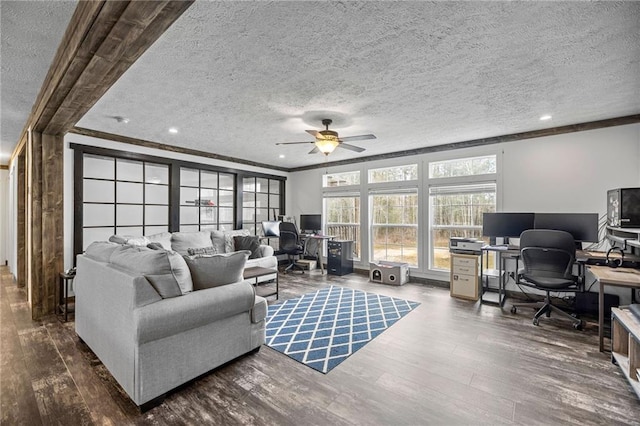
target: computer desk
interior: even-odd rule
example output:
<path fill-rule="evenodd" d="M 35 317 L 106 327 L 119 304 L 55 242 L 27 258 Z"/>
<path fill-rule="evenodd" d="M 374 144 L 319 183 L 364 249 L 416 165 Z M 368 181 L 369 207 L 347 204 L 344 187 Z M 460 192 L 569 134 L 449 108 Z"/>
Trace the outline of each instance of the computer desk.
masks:
<path fill-rule="evenodd" d="M 599 343 L 599 351 L 604 353 L 604 288 L 606 285 L 636 289 L 640 289 L 640 270 L 631 268 L 613 268 L 606 266 L 588 266 L 588 268 L 594 276 L 599 282 L 599 319 L 598 323 Z"/>
<path fill-rule="evenodd" d="M 306 254 L 306 240 L 311 239 L 320 240 L 320 243 L 316 247 L 316 255 L 318 259 L 320 269 L 322 274 L 324 274 L 324 270 L 322 257 L 324 242 L 330 240 L 334 238 L 334 236 L 330 236 L 314 234 L 301 234 L 300 237 L 304 240 L 304 251 Z"/>

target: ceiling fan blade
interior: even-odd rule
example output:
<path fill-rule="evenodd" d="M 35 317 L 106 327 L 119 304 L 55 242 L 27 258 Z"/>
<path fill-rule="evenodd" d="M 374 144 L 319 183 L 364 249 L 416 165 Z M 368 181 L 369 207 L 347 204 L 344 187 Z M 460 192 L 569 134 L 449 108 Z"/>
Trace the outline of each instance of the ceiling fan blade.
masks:
<path fill-rule="evenodd" d="M 342 141 L 356 141 L 363 140 L 376 139 L 376 136 L 372 134 L 368 134 L 366 135 L 360 135 L 344 137 L 340 137 L 339 140 Z"/>
<path fill-rule="evenodd" d="M 315 137 L 318 137 L 320 135 L 318 131 L 314 130 L 306 130 L 306 132 Z"/>
<path fill-rule="evenodd" d="M 319 152 L 319 150 L 317 146 L 316 146 L 307 154 L 314 154 Z"/>
<path fill-rule="evenodd" d="M 356 146 L 344 143 L 340 143 L 337 147 L 343 148 L 349 150 L 357 152 L 361 152 L 365 151 L 365 148 L 363 148 Z"/>
<path fill-rule="evenodd" d="M 316 143 L 313 141 L 306 141 L 302 142 L 283 142 L 277 143 L 274 145 L 284 145 L 299 144 Z"/>

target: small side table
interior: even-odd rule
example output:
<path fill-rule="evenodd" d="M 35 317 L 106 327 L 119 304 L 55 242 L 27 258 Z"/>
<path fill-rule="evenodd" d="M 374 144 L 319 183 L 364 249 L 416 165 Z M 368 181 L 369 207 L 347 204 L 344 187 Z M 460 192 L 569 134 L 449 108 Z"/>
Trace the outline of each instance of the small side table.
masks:
<path fill-rule="evenodd" d="M 68 314 L 75 312 L 69 308 L 68 300 L 69 298 L 69 286 L 75 277 L 75 274 L 69 274 L 65 272 L 59 274 L 58 302 L 58 306 L 56 308 L 56 314 L 61 321 L 64 317 L 64 322 L 68 321 Z"/>
<path fill-rule="evenodd" d="M 256 280 L 255 285 L 257 289 L 258 285 L 258 278 L 264 276 L 271 275 L 275 274 L 275 292 L 270 293 L 266 294 L 257 294 L 265 298 L 274 295 L 276 296 L 276 301 L 279 297 L 279 283 L 278 272 L 277 270 L 261 267 L 252 267 L 246 268 L 243 272 L 243 278 L 247 280 L 252 279 Z"/>

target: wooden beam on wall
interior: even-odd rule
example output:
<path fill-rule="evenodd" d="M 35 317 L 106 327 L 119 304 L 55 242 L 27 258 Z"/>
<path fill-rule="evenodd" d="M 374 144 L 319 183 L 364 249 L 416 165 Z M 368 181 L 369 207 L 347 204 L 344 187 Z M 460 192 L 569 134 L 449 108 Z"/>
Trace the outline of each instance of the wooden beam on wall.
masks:
<path fill-rule="evenodd" d="M 26 284 L 27 269 L 26 264 L 26 217 L 27 213 L 26 209 L 27 195 L 26 150 L 24 148 L 17 158 L 17 220 L 16 229 L 17 239 L 16 243 L 17 249 L 17 271 L 15 271 L 17 286 L 23 288 Z"/>
<path fill-rule="evenodd" d="M 43 303 L 44 285 L 42 271 L 42 170 L 43 166 L 42 149 L 42 134 L 32 131 L 28 145 L 29 149 L 27 153 L 28 159 L 27 171 L 28 175 L 28 184 L 27 189 L 28 199 L 27 228 L 27 266 L 28 270 L 27 279 L 28 292 L 32 310 L 32 319 L 38 319 L 44 314 Z"/>

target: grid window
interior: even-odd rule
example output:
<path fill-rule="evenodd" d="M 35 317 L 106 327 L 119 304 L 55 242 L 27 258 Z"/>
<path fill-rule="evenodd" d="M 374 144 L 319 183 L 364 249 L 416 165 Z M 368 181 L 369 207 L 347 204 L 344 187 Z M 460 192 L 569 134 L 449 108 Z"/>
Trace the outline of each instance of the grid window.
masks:
<path fill-rule="evenodd" d="M 418 198 L 417 189 L 400 192 L 370 194 L 371 228 L 371 257 L 374 262 L 382 260 L 408 263 L 412 266 L 418 266 Z"/>
<path fill-rule="evenodd" d="M 234 229 L 234 217 L 233 213 L 235 206 L 234 187 L 233 183 L 235 179 L 233 174 L 224 173 L 202 169 L 181 167 L 180 172 L 180 231 L 189 231 L 209 229 L 229 230 Z"/>
<path fill-rule="evenodd" d="M 277 179 L 273 179 L 256 177 L 243 177 L 242 182 L 242 228 L 247 229 L 254 235 L 259 235 L 262 231 L 262 222 L 266 221 L 275 220 L 281 213 L 282 191 L 281 187 L 282 181 Z"/>

